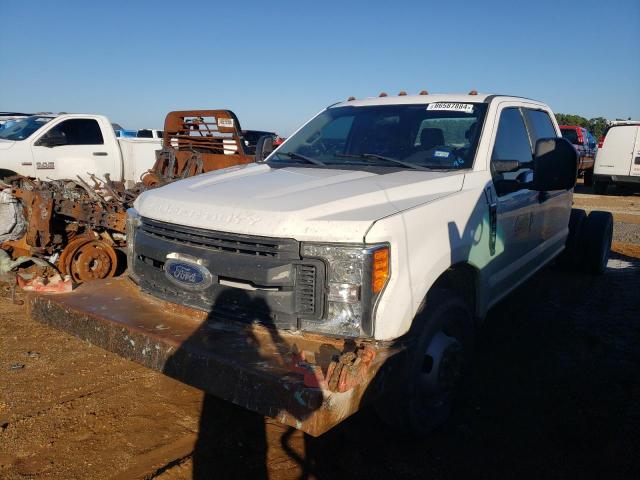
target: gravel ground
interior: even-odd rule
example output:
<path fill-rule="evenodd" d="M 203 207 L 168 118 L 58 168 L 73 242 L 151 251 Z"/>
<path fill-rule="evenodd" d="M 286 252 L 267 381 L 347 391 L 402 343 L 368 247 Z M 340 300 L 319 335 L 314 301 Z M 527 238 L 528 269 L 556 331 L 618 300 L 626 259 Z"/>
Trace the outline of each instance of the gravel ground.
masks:
<path fill-rule="evenodd" d="M 640 244 L 640 225 L 631 223 L 621 222 L 616 222 L 614 230 L 614 241 L 625 243 Z"/>
<path fill-rule="evenodd" d="M 425 440 L 406 439 L 381 426 L 372 412 L 366 409 L 321 437 L 313 439 L 217 399 L 28 319 L 22 306 L 10 303 L 6 291 L 0 299 L 0 479 L 157 479 L 168 480 L 223 478 L 434 478 L 539 478 L 640 478 L 640 236 L 640 198 L 632 196 L 623 197 L 576 195 L 576 206 L 588 209 L 605 208 L 615 212 L 615 249 L 605 276 L 597 277 L 547 267 L 492 310 L 478 334 L 475 380 L 472 391 L 447 426 Z"/>

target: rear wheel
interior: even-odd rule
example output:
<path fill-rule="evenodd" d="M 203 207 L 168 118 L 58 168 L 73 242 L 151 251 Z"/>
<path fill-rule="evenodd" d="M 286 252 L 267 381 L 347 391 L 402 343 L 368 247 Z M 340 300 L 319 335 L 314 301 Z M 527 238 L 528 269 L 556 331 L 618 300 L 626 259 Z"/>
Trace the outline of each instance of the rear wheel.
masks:
<path fill-rule="evenodd" d="M 600 181 L 594 181 L 592 186 L 595 194 L 600 195 L 605 195 L 607 191 L 608 187 L 608 184 Z"/>
<path fill-rule="evenodd" d="M 611 248 L 613 230 L 613 218 L 611 213 L 602 211 L 591 211 L 585 221 L 580 235 L 583 248 L 583 264 L 588 272 L 595 274 L 603 274 L 606 268 Z"/>
<path fill-rule="evenodd" d="M 590 170 L 586 170 L 584 173 L 584 185 L 589 187 L 593 185 L 593 171 L 591 168 Z"/>
<path fill-rule="evenodd" d="M 405 381 L 399 391 L 391 392 L 376 405 L 378 413 L 384 422 L 406 433 L 421 436 L 426 435 L 446 421 L 452 409 L 454 400 L 461 392 L 468 378 L 471 355 L 473 317 L 468 305 L 452 291 L 441 289 L 436 289 L 428 294 L 426 301 L 415 320 L 420 322 L 422 330 L 411 347 Z"/>
<path fill-rule="evenodd" d="M 0 181 L 7 182 L 9 178 L 17 175 L 16 172 L 10 171 L 11 170 L 0 169 Z"/>
<path fill-rule="evenodd" d="M 581 233 L 585 220 L 586 222 L 587 215 L 585 211 L 581 209 L 572 209 L 568 225 L 569 231 L 564 250 L 559 258 L 559 262 L 562 266 L 573 267 L 580 265 L 582 253 L 581 250 Z"/>
<path fill-rule="evenodd" d="M 113 247 L 105 242 L 89 235 L 80 235 L 69 242 L 61 254 L 59 261 L 59 267 L 62 274 L 66 275 L 70 275 L 74 283 L 80 284 L 84 282 L 106 278 L 113 277 L 117 270 L 118 266 L 118 257 Z"/>

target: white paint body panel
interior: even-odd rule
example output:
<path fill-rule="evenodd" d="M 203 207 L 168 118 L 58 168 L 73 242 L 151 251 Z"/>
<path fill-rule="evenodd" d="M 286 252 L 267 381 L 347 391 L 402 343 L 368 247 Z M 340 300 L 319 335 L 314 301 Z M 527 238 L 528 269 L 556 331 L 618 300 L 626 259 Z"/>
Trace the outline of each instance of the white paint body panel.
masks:
<path fill-rule="evenodd" d="M 394 214 L 418 204 L 426 203 L 460 190 L 464 176 L 456 172 L 451 173 L 403 171 L 385 175 L 378 175 L 361 171 L 294 167 L 272 169 L 265 164 L 249 164 L 208 173 L 173 183 L 164 187 L 146 192 L 136 200 L 135 207 L 141 215 L 162 221 L 220 231 L 230 231 L 236 233 L 293 238 L 304 241 L 362 242 L 368 229 L 374 219 Z"/>
<path fill-rule="evenodd" d="M 640 125 L 619 125 L 611 128 L 607 133 L 602 147 L 598 151 L 594 170 L 594 174 L 629 176 L 627 175 L 640 176 L 640 165 L 634 165 L 634 159 L 640 156 Z"/>
<path fill-rule="evenodd" d="M 113 180 L 138 181 L 142 173 L 153 166 L 155 159 L 155 151 L 161 148 L 162 139 L 118 139 L 108 118 L 100 115 L 82 114 L 62 114 L 56 116 L 26 139 L 19 141 L 0 140 L 0 170 L 12 171 L 25 176 L 43 179 L 75 179 L 78 175 L 88 181 L 88 172 L 103 178 L 107 172 Z M 92 119 L 98 122 L 104 141 L 103 145 L 65 145 L 53 147 L 38 146 L 38 141 L 54 127 L 69 119 Z"/>
<path fill-rule="evenodd" d="M 393 340 L 407 332 L 425 295 L 440 275 L 453 265 L 465 262 L 477 271 L 477 316 L 483 316 L 489 308 L 562 251 L 568 230 L 572 191 L 554 192 L 544 197 L 530 190 L 523 190 L 498 198 L 495 194 L 489 164 L 501 110 L 509 106 L 526 107 L 545 110 L 550 114 L 558 137 L 560 132 L 552 112 L 546 105 L 531 100 L 503 97 L 490 102 L 473 167 L 467 170 L 448 172 L 429 172 L 406 170 L 380 175 L 361 171 L 303 167 L 271 168 L 263 163 L 234 167 L 177 182 L 142 194 L 134 204 L 141 216 L 171 223 L 236 233 L 293 238 L 300 241 L 366 243 L 388 242 L 391 247 L 391 275 L 377 306 L 375 321 L 375 339 Z M 430 95 L 370 99 L 345 103 L 349 105 L 372 105 L 388 103 L 481 102 L 485 96 L 450 95 Z M 493 198 L 497 206 L 497 239 L 495 249 L 490 248 L 490 205 Z"/>
<path fill-rule="evenodd" d="M 161 150 L 162 146 L 162 138 L 117 138 L 122 157 L 122 164 L 124 171 L 123 177 L 125 181 L 134 183 L 138 182 L 143 174 L 153 167 L 156 159 L 156 151 Z"/>

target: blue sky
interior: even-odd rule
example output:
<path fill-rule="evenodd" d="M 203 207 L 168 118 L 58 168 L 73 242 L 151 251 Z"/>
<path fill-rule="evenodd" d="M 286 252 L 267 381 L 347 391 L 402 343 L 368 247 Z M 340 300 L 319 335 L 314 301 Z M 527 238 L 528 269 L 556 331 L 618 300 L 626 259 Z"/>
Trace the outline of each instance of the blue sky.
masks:
<path fill-rule="evenodd" d="M 612 118 L 640 118 L 640 0 L 578 1 L 479 1 L 433 0 L 383 2 L 369 1 L 177 2 L 163 1 L 82 1 L 0 0 L 0 110 L 89 112 L 105 114 L 127 128 L 161 128 L 167 111 L 197 108 L 230 108 L 236 112 L 244 128 L 275 130 L 286 135 L 324 106 L 351 96 L 364 97 L 401 91 L 466 92 L 470 90 L 521 95 L 545 101 L 557 112 Z"/>

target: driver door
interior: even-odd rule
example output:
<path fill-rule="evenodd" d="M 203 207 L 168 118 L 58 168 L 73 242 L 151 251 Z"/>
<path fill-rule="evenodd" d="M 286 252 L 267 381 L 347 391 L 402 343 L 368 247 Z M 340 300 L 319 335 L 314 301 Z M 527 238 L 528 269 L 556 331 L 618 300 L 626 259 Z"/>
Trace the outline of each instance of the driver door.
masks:
<path fill-rule="evenodd" d="M 35 172 L 35 177 L 42 179 L 75 179 L 79 175 L 87 180 L 87 171 L 102 176 L 105 172 L 111 173 L 112 168 L 108 168 L 113 161 L 105 147 L 103 135 L 97 120 L 90 118 L 74 118 L 65 120 L 55 125 L 43 135 L 36 139 L 32 146 L 33 164 Z M 54 137 L 61 140 L 59 145 L 47 146 L 47 139 Z"/>
<path fill-rule="evenodd" d="M 526 185 L 532 178 L 532 170 L 528 168 L 521 168 L 515 171 L 503 172 L 498 171 L 498 162 L 515 160 L 521 163 L 532 162 L 533 153 L 522 110 L 519 106 L 511 106 L 507 103 L 501 109 L 491 157 L 491 169 L 493 185 L 486 190 L 493 218 L 491 247 L 493 258 L 489 266 L 489 276 L 491 304 L 500 299 L 535 270 L 537 257 L 536 248 L 540 242 L 540 231 L 542 220 L 538 206 L 539 193 L 530 189 Z"/>

